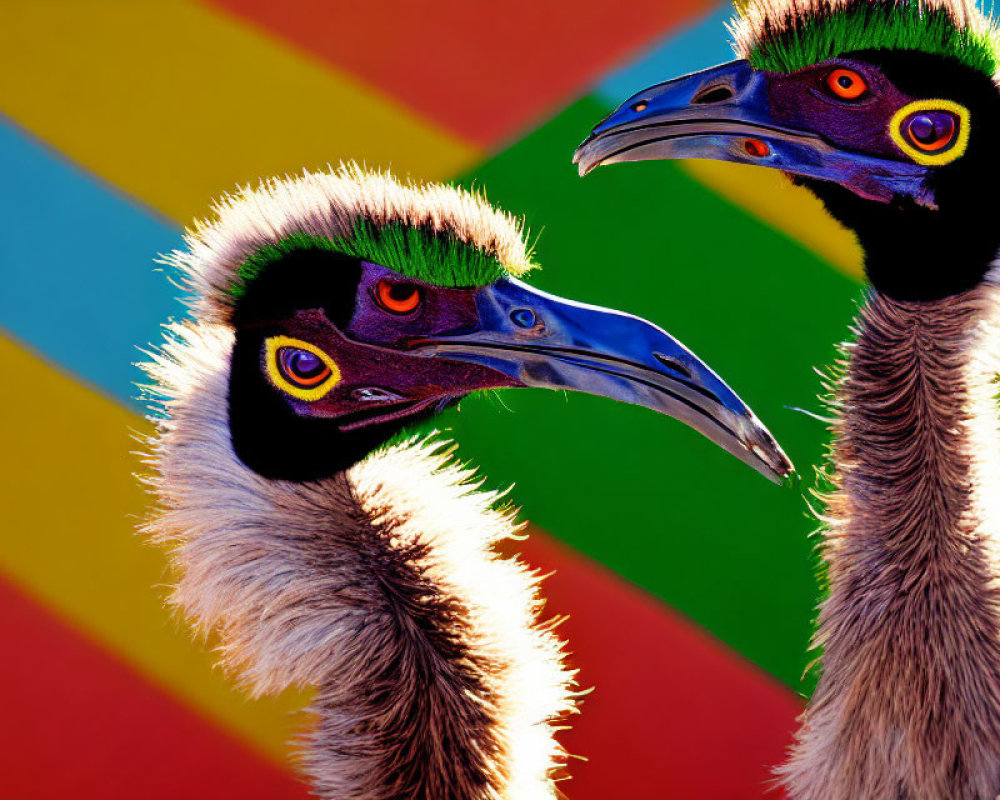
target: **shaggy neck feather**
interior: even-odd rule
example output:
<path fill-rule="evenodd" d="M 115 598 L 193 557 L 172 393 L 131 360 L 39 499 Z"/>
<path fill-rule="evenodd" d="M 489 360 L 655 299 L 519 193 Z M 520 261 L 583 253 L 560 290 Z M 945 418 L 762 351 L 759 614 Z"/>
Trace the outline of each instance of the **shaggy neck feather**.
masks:
<path fill-rule="evenodd" d="M 1000 792 L 1000 603 L 996 547 L 1000 530 L 995 507 L 1000 496 L 1000 436 L 995 382 L 1000 366 L 1000 291 L 988 283 L 964 294 L 928 303 L 897 302 L 873 291 L 857 322 L 857 338 L 847 349 L 847 372 L 837 387 L 833 492 L 827 499 L 823 553 L 829 572 L 830 592 L 822 607 L 815 645 L 822 650 L 822 675 L 782 778 L 796 800 L 994 800 Z"/>
<path fill-rule="evenodd" d="M 163 509 L 147 528 L 157 540 L 168 545 L 179 576 L 171 601 L 200 629 L 220 632 L 224 666 L 255 694 L 276 693 L 290 686 L 315 687 L 316 728 L 307 736 L 303 762 L 320 797 L 342 800 L 488 800 L 556 797 L 551 777 L 562 761 L 551 724 L 571 708 L 571 676 L 562 665 L 560 643 L 534 619 L 540 606 L 535 577 L 516 561 L 497 557 L 492 545 L 516 532 L 509 512 L 495 510 L 496 494 L 471 491 L 470 474 L 428 445 L 413 442 L 383 450 L 333 478 L 305 483 L 265 480 L 245 467 L 233 454 L 226 426 L 226 375 L 233 334 L 224 326 L 174 327 L 174 339 L 150 370 L 164 393 L 168 414 L 153 445 L 154 484 Z"/>

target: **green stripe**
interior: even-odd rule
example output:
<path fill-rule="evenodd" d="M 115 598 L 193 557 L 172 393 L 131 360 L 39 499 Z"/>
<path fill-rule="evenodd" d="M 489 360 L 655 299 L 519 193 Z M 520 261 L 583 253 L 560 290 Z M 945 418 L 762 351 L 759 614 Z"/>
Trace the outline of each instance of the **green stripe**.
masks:
<path fill-rule="evenodd" d="M 662 324 L 715 367 L 771 428 L 807 478 L 796 490 L 779 489 L 685 427 L 641 409 L 581 395 L 514 391 L 501 394 L 502 404 L 471 399 L 450 419 L 465 456 L 477 461 L 494 486 L 517 481 L 514 496 L 527 517 L 680 610 L 778 678 L 799 689 L 817 594 L 803 489 L 812 483 L 812 465 L 820 462 L 824 425 L 786 406 L 819 410 L 820 383 L 812 368 L 832 361 L 835 341 L 842 337 L 858 296 L 858 287 L 798 244 L 747 216 L 667 162 L 608 166 L 581 181 L 569 161 L 573 147 L 607 108 L 587 97 L 462 181 L 487 187 L 491 200 L 526 217 L 532 232 L 541 232 L 536 253 L 542 268 L 531 282 L 566 297 L 625 309 Z"/>

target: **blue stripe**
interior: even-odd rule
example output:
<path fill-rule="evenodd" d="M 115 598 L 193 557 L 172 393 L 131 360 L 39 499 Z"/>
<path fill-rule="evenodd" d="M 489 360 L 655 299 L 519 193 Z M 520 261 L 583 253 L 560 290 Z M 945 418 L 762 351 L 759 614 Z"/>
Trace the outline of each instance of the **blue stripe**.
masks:
<path fill-rule="evenodd" d="M 734 56 L 726 35 L 725 24 L 733 15 L 733 7 L 727 3 L 689 27 L 671 32 L 643 55 L 625 67 L 610 74 L 595 88 L 594 94 L 612 107 L 616 107 L 633 94 L 649 86 L 666 80 L 732 60 Z"/>
<path fill-rule="evenodd" d="M 0 163 L 4 180 L 0 183 L 0 214 L 6 229 L 0 244 L 0 326 L 51 361 L 136 409 L 134 384 L 143 377 L 132 364 L 142 357 L 135 347 L 160 339 L 159 324 L 170 316 L 179 316 L 185 310 L 175 298 L 179 292 L 153 262 L 158 253 L 168 252 L 181 244 L 179 231 L 147 209 L 58 156 L 15 125 L 0 116 Z"/>

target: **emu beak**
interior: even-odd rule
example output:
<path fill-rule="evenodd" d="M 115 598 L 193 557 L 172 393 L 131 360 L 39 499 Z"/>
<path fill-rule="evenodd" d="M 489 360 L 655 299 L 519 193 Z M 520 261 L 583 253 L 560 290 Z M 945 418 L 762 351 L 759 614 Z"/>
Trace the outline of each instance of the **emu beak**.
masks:
<path fill-rule="evenodd" d="M 476 291 L 476 301 L 480 323 L 476 331 L 415 341 L 411 345 L 419 354 L 475 363 L 513 378 L 519 385 L 585 392 L 639 405 L 681 420 L 777 484 L 793 472 L 793 466 L 769 432 L 733 391 L 703 362 L 661 328 L 629 314 L 567 300 L 539 291 L 515 279 L 504 279 Z"/>
<path fill-rule="evenodd" d="M 575 152 L 574 160 L 582 177 L 600 165 L 631 161 L 700 158 L 766 166 L 806 177 L 835 182 L 867 199 L 890 203 L 896 195 L 907 195 L 923 205 L 933 206 L 933 197 L 924 185 L 927 169 L 918 165 L 841 150 L 814 131 L 789 127 L 773 117 L 768 97 L 768 73 L 757 71 L 744 59 L 655 85 L 635 94 L 596 127 Z"/>

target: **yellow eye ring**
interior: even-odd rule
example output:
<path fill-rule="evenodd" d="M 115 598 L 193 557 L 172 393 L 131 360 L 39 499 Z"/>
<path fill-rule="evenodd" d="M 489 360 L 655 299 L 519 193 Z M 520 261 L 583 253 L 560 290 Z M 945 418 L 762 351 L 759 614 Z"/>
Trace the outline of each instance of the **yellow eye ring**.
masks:
<path fill-rule="evenodd" d="M 963 106 L 952 101 L 940 99 L 929 99 L 918 101 L 905 105 L 894 114 L 889 125 L 889 133 L 895 144 L 910 158 L 918 164 L 932 166 L 941 166 L 955 161 L 965 153 L 969 141 L 971 116 L 969 110 Z M 907 138 L 904 127 L 907 120 L 917 113 L 948 112 L 956 117 L 957 130 L 949 147 L 940 153 L 932 153 L 914 146 Z"/>
<path fill-rule="evenodd" d="M 335 362 L 324 351 L 312 344 L 298 339 L 279 335 L 266 339 L 264 357 L 267 376 L 274 387 L 296 399 L 311 402 L 321 399 L 340 381 L 341 373 Z M 303 361 L 309 369 L 304 371 L 301 366 Z"/>

